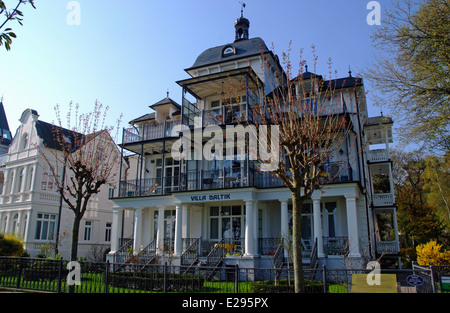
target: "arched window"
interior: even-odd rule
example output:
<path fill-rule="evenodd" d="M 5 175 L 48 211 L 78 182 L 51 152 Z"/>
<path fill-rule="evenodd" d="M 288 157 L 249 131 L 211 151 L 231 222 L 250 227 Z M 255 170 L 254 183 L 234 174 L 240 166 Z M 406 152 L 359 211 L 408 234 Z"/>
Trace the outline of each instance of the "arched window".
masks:
<path fill-rule="evenodd" d="M 12 231 L 13 234 L 17 232 L 16 231 L 18 226 L 18 214 L 16 213 L 13 218 Z"/>
<path fill-rule="evenodd" d="M 24 150 L 28 148 L 29 141 L 29 137 L 28 133 L 25 133 L 22 137 L 21 150 Z"/>
<path fill-rule="evenodd" d="M 19 175 L 16 189 L 18 191 L 16 192 L 21 192 L 25 190 L 22 190 L 23 180 L 24 182 L 25 176 L 25 168 L 21 168 L 19 171 Z"/>

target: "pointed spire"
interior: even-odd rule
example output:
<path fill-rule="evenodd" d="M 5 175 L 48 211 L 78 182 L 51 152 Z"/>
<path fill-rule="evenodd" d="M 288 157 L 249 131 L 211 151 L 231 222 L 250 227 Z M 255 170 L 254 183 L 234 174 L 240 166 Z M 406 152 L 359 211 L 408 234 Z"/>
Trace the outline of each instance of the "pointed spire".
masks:
<path fill-rule="evenodd" d="M 0 100 L 0 145 L 3 146 L 7 146 L 11 143 L 12 137 L 9 127 L 4 108 L 3 101 L 3 95 Z"/>

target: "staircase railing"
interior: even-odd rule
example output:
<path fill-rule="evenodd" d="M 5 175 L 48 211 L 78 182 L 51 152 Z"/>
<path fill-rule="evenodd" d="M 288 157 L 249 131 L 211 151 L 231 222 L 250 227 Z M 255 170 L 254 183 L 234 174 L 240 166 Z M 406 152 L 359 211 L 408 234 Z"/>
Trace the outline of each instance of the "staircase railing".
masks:
<path fill-rule="evenodd" d="M 284 259 L 284 244 L 283 239 L 282 240 L 281 238 L 278 246 L 273 256 L 273 266 L 275 270 L 276 280 L 277 281 L 282 273 L 282 271 L 281 269 L 283 265 Z"/>
<path fill-rule="evenodd" d="M 113 261 L 115 265 L 119 265 L 125 263 L 130 256 L 129 251 L 130 247 L 131 249 L 133 248 L 134 238 L 125 238 L 121 240 L 122 245 L 114 254 Z"/>
<path fill-rule="evenodd" d="M 201 246 L 201 237 L 199 238 L 194 238 L 194 239 L 186 249 L 183 253 L 181 257 L 181 265 L 183 266 L 187 266 L 186 273 L 198 260 L 199 253 Z"/>
<path fill-rule="evenodd" d="M 207 260 L 206 265 L 211 268 L 212 268 L 207 275 L 206 278 L 209 279 L 213 276 L 217 269 L 220 265 L 225 257 L 226 253 L 226 250 L 224 246 L 224 239 L 222 239 L 216 244 L 215 244 L 213 249 L 211 250 L 206 259 Z"/>

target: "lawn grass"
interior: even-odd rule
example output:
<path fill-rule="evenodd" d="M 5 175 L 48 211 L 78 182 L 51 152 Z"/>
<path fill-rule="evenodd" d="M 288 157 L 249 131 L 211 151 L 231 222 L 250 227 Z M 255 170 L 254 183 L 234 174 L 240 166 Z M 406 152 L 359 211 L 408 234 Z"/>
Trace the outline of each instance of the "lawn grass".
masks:
<path fill-rule="evenodd" d="M 205 280 L 201 289 L 197 293 L 236 293 L 236 287 L 238 293 L 246 294 L 255 292 L 255 282 L 249 281 L 238 282 L 236 286 L 236 282 L 230 281 L 209 281 Z M 85 273 L 81 275 L 81 285 L 75 285 L 75 293 L 106 293 L 104 278 L 104 273 Z M 33 290 L 51 292 L 58 292 L 58 280 L 47 281 L 43 280 L 26 280 L 22 278 L 19 285 L 20 289 L 29 290 Z M 127 288 L 108 285 L 108 293 L 154 293 L 163 291 L 154 291 L 141 289 Z M 13 288 L 17 288 L 17 275 L 8 274 L 4 273 L 0 273 L 0 287 Z M 328 293 L 348 293 L 346 286 L 338 284 L 328 284 Z M 69 285 L 64 278 L 59 287 L 61 292 L 65 293 L 69 291 Z M 279 289 L 282 292 L 288 292 L 288 287 Z"/>

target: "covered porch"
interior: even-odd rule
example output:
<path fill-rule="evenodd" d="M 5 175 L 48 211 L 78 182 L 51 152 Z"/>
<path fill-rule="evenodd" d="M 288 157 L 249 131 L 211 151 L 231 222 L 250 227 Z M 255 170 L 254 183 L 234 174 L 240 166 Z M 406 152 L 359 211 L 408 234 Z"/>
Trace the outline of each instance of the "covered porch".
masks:
<path fill-rule="evenodd" d="M 240 188 L 231 190 L 211 190 L 188 193 L 184 192 L 148 199 L 142 197 L 133 199 L 133 206 L 123 207 L 118 206 L 114 207 L 112 246 L 110 256 L 114 256 L 114 262 L 126 262 L 131 254 L 153 261 L 164 258 L 187 266 L 195 262 L 210 263 L 212 258 L 223 260 L 272 260 L 281 253 L 285 260 L 289 257 L 290 228 L 292 230 L 292 206 L 289 192 L 284 188 L 276 188 L 260 190 L 253 188 Z M 302 216 L 302 251 L 307 262 L 313 252 L 320 258 L 343 256 L 354 258 L 360 258 L 368 239 L 361 237 L 358 220 L 365 218 L 356 192 L 342 195 L 342 188 L 357 190 L 349 185 L 331 188 L 319 194 L 303 205 Z M 134 210 L 134 234 L 124 234 L 119 227 L 122 223 L 121 218 L 123 210 Z M 130 206 L 130 198 L 126 204 Z M 117 199 L 118 205 L 122 199 Z"/>

